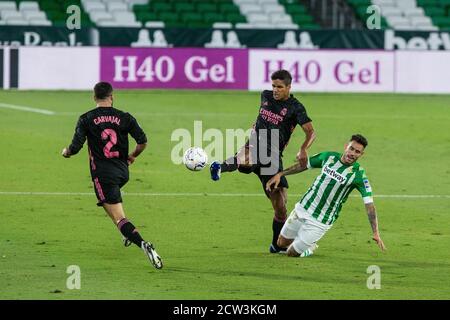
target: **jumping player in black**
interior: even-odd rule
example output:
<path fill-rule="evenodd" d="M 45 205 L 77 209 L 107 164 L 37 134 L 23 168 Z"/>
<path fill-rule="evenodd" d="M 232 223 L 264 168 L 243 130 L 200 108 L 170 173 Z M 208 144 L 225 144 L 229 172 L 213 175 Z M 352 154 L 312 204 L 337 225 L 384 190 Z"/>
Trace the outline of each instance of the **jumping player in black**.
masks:
<path fill-rule="evenodd" d="M 97 103 L 97 107 L 80 116 L 75 131 L 72 142 L 69 147 L 63 149 L 62 154 L 66 159 L 79 152 L 87 138 L 91 175 L 98 201 L 97 205 L 102 206 L 124 237 L 124 245 L 128 246 L 134 243 L 145 252 L 153 266 L 158 269 L 163 268 L 162 259 L 156 252 L 153 245 L 143 239 L 135 227 L 126 217 L 123 209 L 120 188 L 124 186 L 129 179 L 129 173 L 128 166 L 132 164 L 145 148 L 147 141 L 146 135 L 132 115 L 114 108 L 113 103 L 113 88 L 108 82 L 98 82 L 94 88 L 94 99 Z M 134 138 L 137 144 L 135 150 L 129 155 L 128 133 Z"/>
<path fill-rule="evenodd" d="M 221 173 L 238 170 L 243 173 L 255 173 L 259 178 L 266 195 L 271 201 L 274 212 L 274 216 L 272 224 L 273 238 L 269 250 L 272 254 L 284 250 L 277 245 L 278 237 L 286 219 L 286 207 L 288 182 L 283 176 L 278 188 L 269 192 L 265 188 L 266 183 L 277 173 L 283 170 L 282 154 L 297 124 L 301 126 L 305 134 L 305 139 L 297 155 L 297 160 L 306 167 L 308 159 L 307 151 L 315 139 L 315 134 L 312 121 L 308 116 L 305 107 L 290 93 L 292 77 L 287 70 L 278 70 L 271 75 L 273 92 L 266 90 L 262 92 L 259 113 L 250 138 L 234 157 L 228 159 L 222 163 L 215 161 L 210 165 L 211 178 L 215 181 L 219 180 Z"/>

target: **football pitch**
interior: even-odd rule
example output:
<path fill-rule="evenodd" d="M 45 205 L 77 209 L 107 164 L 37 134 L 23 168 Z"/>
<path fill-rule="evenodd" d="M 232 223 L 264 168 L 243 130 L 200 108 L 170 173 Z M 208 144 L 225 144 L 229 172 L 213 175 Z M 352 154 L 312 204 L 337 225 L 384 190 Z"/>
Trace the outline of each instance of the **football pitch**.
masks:
<path fill-rule="evenodd" d="M 183 166 L 171 163 L 171 152 L 178 142 L 170 139 L 175 129 L 184 128 L 194 133 L 194 121 L 202 121 L 202 129 L 249 129 L 257 117 L 260 93 L 207 91 L 115 91 L 115 107 L 133 113 L 149 138 L 149 146 L 130 168 L 130 181 L 124 188 L 124 207 L 128 217 L 139 229 L 144 238 L 154 243 L 164 262 L 163 270 L 155 270 L 137 246 L 123 247 L 120 234 L 101 208 L 96 207 L 96 200 L 89 173 L 86 144 L 77 156 L 65 160 L 59 152 L 70 143 L 78 116 L 95 106 L 91 92 L 34 92 L 0 91 L 0 299 L 347 299 L 450 299 L 450 293 L 450 96 L 367 94 L 294 94 L 305 105 L 316 129 L 317 137 L 309 155 L 323 151 L 343 151 L 343 145 L 353 133 L 362 133 L 370 141 L 365 156 L 359 161 L 366 170 L 374 191 L 381 235 L 388 249 L 384 254 L 371 239 L 371 230 L 361 198 L 355 190 L 344 206 L 337 222 L 319 243 L 320 247 L 313 256 L 305 258 L 289 258 L 284 255 L 267 253 L 272 235 L 271 227 L 273 212 L 256 175 L 224 174 L 219 182 L 210 181 L 208 169 L 192 173 Z M 311 183 L 318 171 L 310 171 L 289 177 L 288 213 Z M 302 129 L 296 128 L 284 156 L 285 167 L 292 164 L 303 138 Z M 68 266 L 79 266 L 81 289 L 70 289 L 66 286 Z M 379 266 L 381 289 L 368 289 L 369 266 Z M 136 144 L 130 138 L 130 150 Z"/>

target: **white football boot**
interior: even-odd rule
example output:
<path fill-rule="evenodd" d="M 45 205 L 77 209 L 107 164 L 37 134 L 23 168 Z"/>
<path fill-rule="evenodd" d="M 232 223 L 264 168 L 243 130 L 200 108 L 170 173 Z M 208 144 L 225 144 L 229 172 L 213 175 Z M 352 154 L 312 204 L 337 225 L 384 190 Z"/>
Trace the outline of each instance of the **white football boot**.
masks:
<path fill-rule="evenodd" d="M 314 244 L 313 244 L 300 255 L 300 257 L 307 257 L 312 255 L 315 250 L 319 247 L 315 242 Z"/>
<path fill-rule="evenodd" d="M 160 269 L 163 267 L 163 263 L 161 258 L 157 253 L 154 248 L 153 244 L 152 244 L 149 242 L 145 242 L 143 241 L 141 245 L 141 247 L 142 249 L 149 259 L 151 263 L 156 269 Z"/>

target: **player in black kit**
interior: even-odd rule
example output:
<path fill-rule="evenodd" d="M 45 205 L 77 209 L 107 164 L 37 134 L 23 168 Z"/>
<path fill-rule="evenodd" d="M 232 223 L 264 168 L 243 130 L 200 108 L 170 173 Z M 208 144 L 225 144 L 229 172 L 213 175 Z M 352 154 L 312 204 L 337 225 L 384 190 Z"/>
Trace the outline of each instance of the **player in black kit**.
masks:
<path fill-rule="evenodd" d="M 238 170 L 243 173 L 255 173 L 261 181 L 263 189 L 270 200 L 274 211 L 274 216 L 272 224 L 273 238 L 269 250 L 272 254 L 283 250 L 277 245 L 278 237 L 286 219 L 286 207 L 288 182 L 284 176 L 281 181 L 278 188 L 270 192 L 266 191 L 265 185 L 275 174 L 283 170 L 282 154 L 297 124 L 301 126 L 305 134 L 305 139 L 297 155 L 297 160 L 306 167 L 308 159 L 307 151 L 315 139 L 315 134 L 312 121 L 308 116 L 305 107 L 290 93 L 292 78 L 289 72 L 285 70 L 278 70 L 271 75 L 273 91 L 263 91 L 261 95 L 261 102 L 258 116 L 249 140 L 239 151 L 235 156 L 228 159 L 222 163 L 215 161 L 210 165 L 211 178 L 216 181 L 220 179 L 221 173 Z"/>
<path fill-rule="evenodd" d="M 91 176 L 98 201 L 97 205 L 102 206 L 124 237 L 124 245 L 128 246 L 134 243 L 145 252 L 153 266 L 158 269 L 163 268 L 162 259 L 156 252 L 153 245 L 143 239 L 135 227 L 126 217 L 123 209 L 120 188 L 126 184 L 129 178 L 129 172 L 128 168 L 145 148 L 147 141 L 146 135 L 132 115 L 114 108 L 113 103 L 113 88 L 108 82 L 98 82 L 94 88 L 94 99 L 97 103 L 97 107 L 80 116 L 75 131 L 72 142 L 69 147 L 63 149 L 62 155 L 67 158 L 79 152 L 87 138 Z M 137 144 L 135 150 L 129 155 L 128 133 L 134 138 Z"/>

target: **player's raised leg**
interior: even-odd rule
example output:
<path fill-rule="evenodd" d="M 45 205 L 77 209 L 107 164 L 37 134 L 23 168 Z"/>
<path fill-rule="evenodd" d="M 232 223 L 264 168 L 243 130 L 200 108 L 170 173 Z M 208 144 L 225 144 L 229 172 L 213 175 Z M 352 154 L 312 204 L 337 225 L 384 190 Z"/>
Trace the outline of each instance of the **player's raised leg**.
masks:
<path fill-rule="evenodd" d="M 224 161 L 221 165 L 221 171 L 224 172 L 233 172 L 237 170 L 238 168 L 238 164 L 236 155 L 234 156 L 229 158 Z"/>
<path fill-rule="evenodd" d="M 252 164 L 249 144 L 248 143 L 243 146 L 240 149 L 234 156 L 230 157 L 223 162 L 215 161 L 211 163 L 210 167 L 211 179 L 215 181 L 220 180 L 221 173 L 228 172 L 233 172 L 238 170 L 242 173 L 248 174 L 253 172 L 255 167 Z"/>
<path fill-rule="evenodd" d="M 213 181 L 216 181 L 220 179 L 220 177 L 222 170 L 222 166 L 219 161 L 213 161 L 210 166 L 210 170 L 211 178 Z"/>

